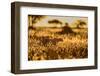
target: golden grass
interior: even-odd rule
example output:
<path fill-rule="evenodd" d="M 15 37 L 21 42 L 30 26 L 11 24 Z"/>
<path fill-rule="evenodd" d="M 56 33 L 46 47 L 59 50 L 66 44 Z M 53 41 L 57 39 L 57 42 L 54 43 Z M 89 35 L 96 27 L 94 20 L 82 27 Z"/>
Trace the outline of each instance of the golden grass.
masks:
<path fill-rule="evenodd" d="M 71 59 L 75 58 L 76 59 L 83 58 L 87 58 L 88 56 L 88 40 L 87 29 L 71 29 L 77 34 L 69 34 L 71 33 L 65 34 L 61 34 L 57 32 L 60 32 L 64 29 L 60 28 L 35 28 L 37 29 L 33 30 L 32 29 L 28 31 L 28 60 L 48 60 L 63 59 Z"/>

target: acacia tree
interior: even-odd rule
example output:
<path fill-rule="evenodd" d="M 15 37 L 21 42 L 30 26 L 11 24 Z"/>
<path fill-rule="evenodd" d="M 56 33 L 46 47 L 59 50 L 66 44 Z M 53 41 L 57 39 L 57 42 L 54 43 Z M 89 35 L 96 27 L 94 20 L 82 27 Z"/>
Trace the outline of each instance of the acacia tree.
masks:
<path fill-rule="evenodd" d="M 33 29 L 35 27 L 33 25 L 45 17 L 46 16 L 38 15 L 30 15 L 28 16 L 29 22 L 29 29 Z"/>
<path fill-rule="evenodd" d="M 86 25 L 86 22 L 82 20 L 77 20 L 76 26 L 77 25 L 76 27 L 79 28 L 84 25 Z"/>
<path fill-rule="evenodd" d="M 62 24 L 62 22 L 56 19 L 52 20 L 47 22 L 49 23 L 53 23 L 58 24 Z"/>
<path fill-rule="evenodd" d="M 33 24 L 38 22 L 39 21 L 46 16 L 36 15 L 34 16 L 32 16 L 32 22 Z"/>

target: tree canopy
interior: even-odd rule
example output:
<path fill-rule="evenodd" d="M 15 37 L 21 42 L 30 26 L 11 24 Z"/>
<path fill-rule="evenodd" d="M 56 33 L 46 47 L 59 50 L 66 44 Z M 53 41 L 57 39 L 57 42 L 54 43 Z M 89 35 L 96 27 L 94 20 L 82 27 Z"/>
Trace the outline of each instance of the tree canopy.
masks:
<path fill-rule="evenodd" d="M 79 28 L 84 25 L 86 25 L 86 22 L 82 20 L 77 20 L 76 26 L 77 25 L 76 27 Z"/>
<path fill-rule="evenodd" d="M 48 21 L 48 23 L 52 24 L 53 23 L 58 24 L 62 24 L 62 22 L 56 19 Z"/>

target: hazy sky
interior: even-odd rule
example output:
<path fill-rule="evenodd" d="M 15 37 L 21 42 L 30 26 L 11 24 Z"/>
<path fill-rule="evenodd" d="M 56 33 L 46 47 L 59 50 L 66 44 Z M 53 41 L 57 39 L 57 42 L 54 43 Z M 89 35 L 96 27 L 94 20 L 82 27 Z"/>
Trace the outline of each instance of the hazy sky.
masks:
<path fill-rule="evenodd" d="M 70 17 L 66 16 L 67 17 L 63 16 L 47 16 L 45 17 L 36 23 L 35 26 L 41 26 L 42 27 L 43 26 L 48 27 L 49 26 L 53 27 L 54 26 L 58 26 L 59 28 L 60 24 L 58 25 L 50 24 L 47 22 L 55 19 L 56 19 L 62 22 L 63 24 L 62 25 L 63 27 L 65 22 L 66 24 L 66 22 L 70 24 L 68 25 L 70 25 L 76 21 L 77 20 L 82 20 L 86 22 L 88 21 L 88 18 L 86 17 L 73 17 L 75 16 Z"/>

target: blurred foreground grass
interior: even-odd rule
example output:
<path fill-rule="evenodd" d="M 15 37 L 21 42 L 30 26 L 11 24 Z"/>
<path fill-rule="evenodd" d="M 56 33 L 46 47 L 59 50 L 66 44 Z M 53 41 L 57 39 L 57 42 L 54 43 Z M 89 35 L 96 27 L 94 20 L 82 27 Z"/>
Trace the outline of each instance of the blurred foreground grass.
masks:
<path fill-rule="evenodd" d="M 63 59 L 71 59 L 76 58 L 74 59 L 87 58 L 88 56 L 88 33 L 87 28 L 83 29 L 74 29 L 73 27 L 72 31 L 75 33 L 62 33 L 63 28 L 51 28 L 45 27 L 47 28 L 40 28 L 30 29 L 28 32 L 28 60 L 48 60 Z"/>

